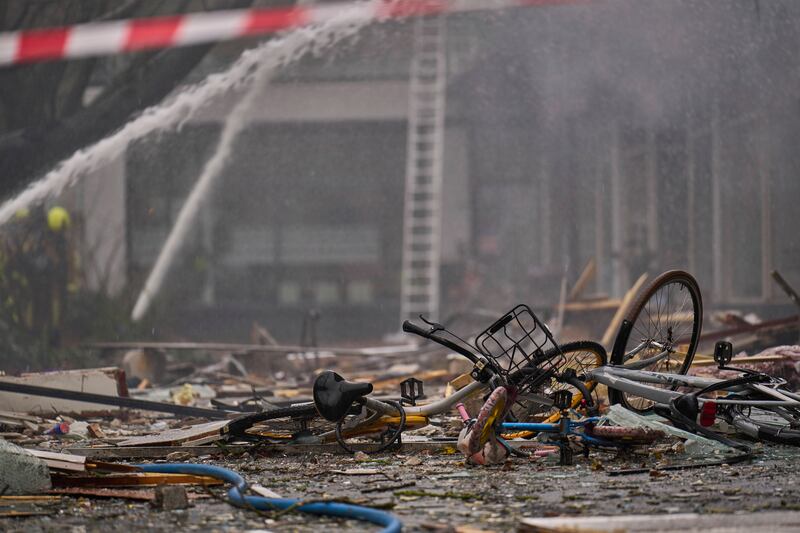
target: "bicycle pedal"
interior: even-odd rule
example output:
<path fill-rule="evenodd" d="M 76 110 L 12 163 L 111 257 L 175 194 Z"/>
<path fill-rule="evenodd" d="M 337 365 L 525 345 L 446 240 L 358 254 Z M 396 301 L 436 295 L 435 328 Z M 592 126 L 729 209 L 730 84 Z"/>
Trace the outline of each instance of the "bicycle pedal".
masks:
<path fill-rule="evenodd" d="M 416 400 L 419 399 L 424 398 L 423 381 L 417 379 L 412 377 L 405 380 L 400 383 L 401 393 L 401 404 L 407 404 L 412 406 L 416 406 Z"/>
<path fill-rule="evenodd" d="M 571 391 L 567 390 L 560 390 L 553 393 L 553 398 L 554 406 L 558 409 L 563 411 L 571 407 L 572 401 L 573 396 Z"/>

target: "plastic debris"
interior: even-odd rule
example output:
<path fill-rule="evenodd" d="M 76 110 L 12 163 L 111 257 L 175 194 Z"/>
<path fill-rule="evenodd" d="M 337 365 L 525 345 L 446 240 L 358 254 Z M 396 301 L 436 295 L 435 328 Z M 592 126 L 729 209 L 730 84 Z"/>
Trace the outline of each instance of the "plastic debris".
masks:
<path fill-rule="evenodd" d="M 685 440 L 684 449 L 687 454 L 694 456 L 723 453 L 740 453 L 739 451 L 717 441 L 685 431 L 664 423 L 666 420 L 656 415 L 643 416 L 626 409 L 620 405 L 611 405 L 602 422 L 620 426 L 642 428 L 651 428 L 679 438 Z"/>

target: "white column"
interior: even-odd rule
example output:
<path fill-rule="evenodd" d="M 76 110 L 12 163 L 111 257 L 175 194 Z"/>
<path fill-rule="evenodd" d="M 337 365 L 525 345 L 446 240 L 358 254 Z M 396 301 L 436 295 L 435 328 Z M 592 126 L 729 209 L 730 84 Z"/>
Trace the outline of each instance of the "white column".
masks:
<path fill-rule="evenodd" d="M 695 182 L 696 178 L 695 173 L 694 135 L 692 131 L 692 124 L 691 118 L 687 118 L 685 129 L 685 143 L 686 157 L 687 179 L 687 204 L 686 208 L 687 218 L 687 255 L 689 272 L 696 273 L 696 257 L 695 253 L 696 247 L 696 213 Z"/>
<path fill-rule="evenodd" d="M 761 204 L 761 286 L 762 300 L 767 301 L 772 296 L 773 284 L 770 274 L 773 267 L 772 256 L 771 200 L 771 158 L 767 127 L 768 123 L 762 109 L 761 113 L 756 122 L 757 126 L 756 131 L 758 138 L 756 145 L 758 151 L 757 158 L 759 171 Z"/>
<path fill-rule="evenodd" d="M 653 124 L 648 124 L 646 136 L 646 149 L 645 153 L 646 169 L 647 205 L 647 248 L 649 256 L 648 268 L 653 268 L 653 262 L 661 259 L 655 255 L 659 249 L 658 244 L 658 186 L 655 129 Z"/>
<path fill-rule="evenodd" d="M 542 157 L 540 189 L 539 201 L 541 221 L 541 232 L 542 238 L 541 243 L 542 265 L 549 268 L 553 263 L 552 240 L 551 205 L 552 201 L 550 188 L 551 172 L 551 159 L 545 155 Z"/>
<path fill-rule="evenodd" d="M 623 220 L 624 209 L 622 180 L 620 164 L 620 124 L 616 121 L 612 124 L 610 156 L 611 164 L 610 175 L 611 187 L 611 233 L 612 267 L 613 271 L 612 280 L 612 290 L 613 296 L 621 296 L 625 286 L 625 268 L 623 259 L 624 227 Z"/>
<path fill-rule="evenodd" d="M 81 181 L 80 208 L 84 222 L 81 258 L 88 288 L 97 291 L 103 291 L 111 295 L 118 294 L 126 285 L 126 189 L 125 166 L 126 154 L 124 150 L 119 156 L 110 162 L 99 167 Z"/>
<path fill-rule="evenodd" d="M 723 281 L 722 214 L 721 181 L 721 155 L 722 143 L 719 119 L 719 103 L 715 101 L 713 105 L 711 124 L 711 142 L 712 150 L 711 173 L 712 215 L 712 270 L 713 276 L 712 299 L 716 304 L 723 298 Z"/>

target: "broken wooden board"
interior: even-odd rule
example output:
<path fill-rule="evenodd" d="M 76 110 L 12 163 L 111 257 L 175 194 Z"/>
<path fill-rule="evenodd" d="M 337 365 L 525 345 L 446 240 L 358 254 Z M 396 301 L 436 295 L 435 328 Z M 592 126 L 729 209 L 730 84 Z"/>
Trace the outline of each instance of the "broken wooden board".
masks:
<path fill-rule="evenodd" d="M 200 440 L 204 444 L 215 441 L 224 440 L 227 436 L 224 430 L 230 423 L 230 420 L 210 422 L 193 426 L 187 428 L 171 429 L 156 434 L 134 437 L 117 443 L 117 446 L 123 447 L 144 446 L 179 446 L 185 443 L 193 443 Z"/>
<path fill-rule="evenodd" d="M 104 488 L 82 487 L 63 487 L 48 491 L 49 494 L 63 495 L 68 496 L 87 496 L 103 498 L 113 498 L 128 499 L 140 501 L 155 501 L 155 493 L 153 489 L 124 489 Z"/>
<path fill-rule="evenodd" d="M 642 274 L 633 285 L 626 293 L 616 313 L 612 319 L 600 343 L 609 351 L 625 316 L 632 305 L 635 298 L 642 287 L 648 278 L 648 274 Z"/>
<path fill-rule="evenodd" d="M 769 355 L 765 356 L 753 356 L 735 357 L 727 364 L 730 366 L 745 365 L 755 363 L 760 363 L 780 361 L 788 359 L 788 357 L 781 355 Z M 696 367 L 717 366 L 717 363 L 713 360 L 713 356 L 696 354 L 691 366 Z"/>
<path fill-rule="evenodd" d="M 0 425 L 15 428 L 25 428 L 33 430 L 37 430 L 41 420 L 39 418 L 18 413 L 6 411 L 0 411 Z"/>
<path fill-rule="evenodd" d="M 570 291 L 567 297 L 567 302 L 572 302 L 578 300 L 588 284 L 596 276 L 596 262 L 594 258 L 591 258 L 587 263 L 575 284 Z"/>
<path fill-rule="evenodd" d="M 2 495 L 0 498 L 0 505 L 4 504 L 23 503 L 41 503 L 60 502 L 61 498 L 58 496 L 36 495 Z"/>
<path fill-rule="evenodd" d="M 54 514 L 57 510 L 56 505 L 62 502 L 62 497 L 57 495 L 38 495 L 6 495 L 0 496 L 0 518 L 17 517 L 23 517 Z M 9 529 L 13 529 L 9 525 Z"/>
<path fill-rule="evenodd" d="M 612 299 L 605 299 L 586 301 L 567 302 L 564 306 L 565 311 L 572 312 L 601 311 L 609 311 L 618 309 L 623 300 L 617 299 Z"/>
<path fill-rule="evenodd" d="M 753 531 L 788 532 L 797 530 L 797 525 L 800 521 L 800 511 L 779 511 L 742 514 L 701 514 L 691 513 L 617 516 L 569 517 L 539 518 L 523 518 L 517 531 L 527 533 L 561 532 L 580 533 L 617 532 L 621 531 L 634 532 L 659 532 L 712 531 L 730 533 L 749 533 Z"/>
<path fill-rule="evenodd" d="M 95 475 L 87 476 L 74 476 L 57 473 L 52 476 L 53 487 L 57 488 L 64 487 L 91 487 L 95 488 L 110 487 L 149 486 L 180 484 L 206 485 L 210 486 L 223 484 L 223 481 L 213 477 L 184 474 L 169 474 L 138 472 L 136 473 L 114 474 L 99 476 Z"/>
<path fill-rule="evenodd" d="M 32 449 L 25 450 L 44 461 L 50 469 L 74 472 L 99 471 L 122 472 L 133 472 L 138 470 L 137 468 L 129 465 L 113 463 L 103 463 L 91 460 L 85 456 Z"/>
<path fill-rule="evenodd" d="M 88 369 L 23 374 L 19 377 L 1 376 L 0 381 L 25 385 L 31 385 L 69 391 L 83 392 L 122 397 L 128 397 L 124 371 L 116 367 Z M 26 413 L 50 416 L 57 414 L 68 414 L 89 415 L 99 413 L 107 413 L 115 408 L 104 405 L 79 401 L 39 396 L 24 393 L 0 391 L 0 410 L 15 413 Z"/>

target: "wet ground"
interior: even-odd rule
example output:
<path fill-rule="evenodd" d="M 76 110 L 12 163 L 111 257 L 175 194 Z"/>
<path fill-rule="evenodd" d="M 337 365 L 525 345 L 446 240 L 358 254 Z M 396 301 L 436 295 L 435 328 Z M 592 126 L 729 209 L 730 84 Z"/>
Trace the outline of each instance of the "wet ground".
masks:
<path fill-rule="evenodd" d="M 466 466 L 461 456 L 446 451 L 386 454 L 360 461 L 340 454 L 285 455 L 261 452 L 226 458 L 198 458 L 189 461 L 221 465 L 236 470 L 252 483 L 260 483 L 285 497 L 319 500 L 338 499 L 388 509 L 402 520 L 406 531 L 467 531 L 466 527 L 495 531 L 515 531 L 523 517 L 611 515 L 678 513 L 757 513 L 770 510 L 800 510 L 800 477 L 797 471 L 798 449 L 767 446 L 752 460 L 743 463 L 674 471 L 648 471 L 633 475 L 612 475 L 613 470 L 659 464 L 687 462 L 682 453 L 669 458 L 650 453 L 621 457 L 596 452 L 588 459 L 577 457 L 575 466 L 559 466 L 555 457 L 543 459 L 514 458 L 503 465 L 487 467 Z M 303 531 L 346 530 L 378 530 L 358 522 L 322 518 L 296 513 L 274 514 L 238 509 L 206 494 L 185 510 L 161 511 L 146 503 L 114 499 L 68 498 L 41 509 L 51 514 L 24 518 L 0 519 L 0 529 L 11 531 L 57 530 L 65 531 L 154 530 L 162 531 L 189 530 L 241 531 L 246 530 Z M 214 494 L 222 498 L 223 490 L 214 488 Z"/>

